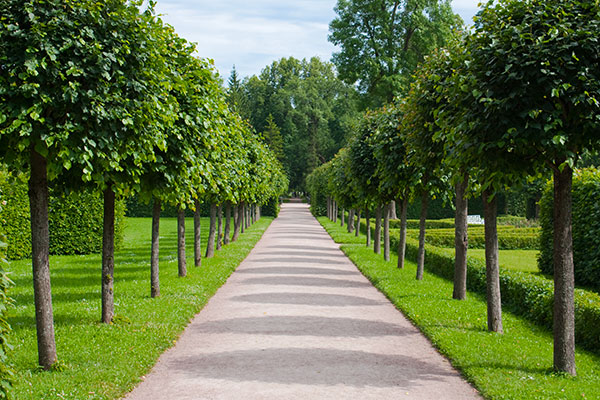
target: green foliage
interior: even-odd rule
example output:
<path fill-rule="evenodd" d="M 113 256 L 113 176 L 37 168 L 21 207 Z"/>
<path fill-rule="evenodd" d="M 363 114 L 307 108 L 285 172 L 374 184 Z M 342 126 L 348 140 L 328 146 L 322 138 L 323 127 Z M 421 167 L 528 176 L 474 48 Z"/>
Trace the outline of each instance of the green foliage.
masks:
<path fill-rule="evenodd" d="M 277 159 L 282 163 L 285 157 L 283 151 L 283 139 L 280 128 L 278 127 L 273 118 L 271 113 L 267 118 L 265 130 L 262 134 L 265 142 L 269 148 L 274 154 Z"/>
<path fill-rule="evenodd" d="M 330 196 L 328 184 L 332 173 L 333 163 L 329 162 L 316 168 L 310 173 L 306 179 L 306 184 L 310 199 L 311 211 L 314 216 L 325 216 L 327 212 L 327 197 Z"/>
<path fill-rule="evenodd" d="M 442 0 L 430 0 L 426 1 L 410 0 L 405 1 L 393 0 L 376 1 L 372 0 L 339 0 L 335 8 L 337 16 L 330 24 L 330 33 L 329 40 L 335 45 L 340 47 L 340 51 L 334 54 L 333 59 L 342 78 L 348 83 L 353 84 L 357 82 L 360 90 L 364 95 L 364 104 L 369 107 L 379 107 L 392 101 L 394 96 L 406 91 L 411 74 L 421 60 L 435 48 L 443 46 L 452 31 L 463 24 L 459 17 L 453 13 L 450 1 Z"/>
<path fill-rule="evenodd" d="M 14 381 L 14 372 L 8 358 L 8 352 L 13 348 L 9 342 L 8 339 L 12 329 L 7 319 L 7 311 L 14 305 L 14 300 L 8 296 L 7 291 L 15 284 L 9 279 L 7 271 L 9 264 L 7 260 L 7 240 L 2 228 L 0 231 L 0 399 L 10 399 Z M 0 218 L 1 218 L 6 199 L 4 191 L 4 187 L 0 184 Z"/>
<path fill-rule="evenodd" d="M 540 240 L 539 228 L 533 228 L 531 230 L 527 228 L 516 228 L 502 229 L 499 226 L 498 233 L 498 243 L 499 249 L 504 250 L 529 249 L 538 249 Z M 454 230 L 447 230 L 434 229 L 426 231 L 426 242 L 434 246 L 452 248 L 455 246 L 455 234 Z M 485 237 L 483 227 L 479 228 L 469 228 L 468 239 L 469 248 L 477 249 L 481 249 L 485 248 Z M 417 232 L 411 233 L 415 239 L 419 237 Z"/>
<path fill-rule="evenodd" d="M 49 203 L 50 254 L 88 254 L 100 252 L 102 245 L 103 213 L 103 200 L 100 194 L 87 191 L 65 193 L 55 189 L 51 189 Z M 29 202 L 25 173 L 15 177 L 11 177 L 0 171 L 0 190 L 4 193 L 6 204 L 0 214 L 0 228 L 9 235 L 8 240 L 7 255 L 9 259 L 20 259 L 29 257 L 31 253 L 31 237 L 29 209 Z M 125 202 L 120 200 L 116 202 L 115 218 L 115 246 L 121 246 L 124 226 Z"/>
<path fill-rule="evenodd" d="M 577 284 L 591 288 L 600 292 L 600 169 L 591 168 L 575 171 L 572 189 L 573 201 L 572 208 L 573 255 L 575 268 L 575 280 Z M 542 227 L 541 240 L 541 250 L 539 258 L 539 267 L 542 272 L 553 276 L 553 187 L 550 181 L 543 194 L 540 204 L 540 222 Z"/>
<path fill-rule="evenodd" d="M 261 208 L 261 215 L 264 216 L 272 217 L 276 218 L 279 214 L 280 208 L 280 204 L 279 197 L 273 197 L 264 204 Z"/>
<path fill-rule="evenodd" d="M 316 167 L 331 159 L 346 141 L 357 114 L 354 89 L 337 78 L 333 64 L 322 61 L 316 57 L 309 60 L 299 60 L 290 57 L 281 59 L 264 68 L 259 75 L 244 80 L 243 86 L 245 95 L 248 100 L 249 121 L 258 132 L 267 132 L 269 122 L 269 115 L 272 115 L 274 124 L 282 131 L 284 159 L 282 163 L 293 190 L 304 190 L 306 176 Z"/>

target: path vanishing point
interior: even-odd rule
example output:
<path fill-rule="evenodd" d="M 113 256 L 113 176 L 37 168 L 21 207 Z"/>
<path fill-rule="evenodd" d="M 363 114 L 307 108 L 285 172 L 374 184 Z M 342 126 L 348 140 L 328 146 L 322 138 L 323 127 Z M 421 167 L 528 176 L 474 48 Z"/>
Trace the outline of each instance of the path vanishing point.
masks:
<path fill-rule="evenodd" d="M 307 204 L 290 203 L 283 206 L 279 217 L 275 219 L 262 238 L 225 284 L 188 326 L 174 347 L 163 354 L 156 365 L 139 386 L 127 396 L 127 400 L 241 399 L 300 399 L 304 400 L 321 399 L 480 399 L 478 394 L 428 341 L 354 266 L 310 213 Z"/>

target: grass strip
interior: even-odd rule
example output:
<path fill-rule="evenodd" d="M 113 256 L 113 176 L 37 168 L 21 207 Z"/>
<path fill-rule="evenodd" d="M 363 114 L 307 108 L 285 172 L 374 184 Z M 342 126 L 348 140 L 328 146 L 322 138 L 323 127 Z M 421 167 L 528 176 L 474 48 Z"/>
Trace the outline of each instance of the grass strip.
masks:
<path fill-rule="evenodd" d="M 9 342 L 15 347 L 10 356 L 17 372 L 14 398 L 19 399 L 115 399 L 130 391 L 153 366 L 160 354 L 172 346 L 192 317 L 199 312 L 255 245 L 273 219 L 265 216 L 234 242 L 226 246 L 211 259 L 203 259 L 201 268 L 193 267 L 193 219 L 186 220 L 186 237 L 188 273 L 187 278 L 178 278 L 176 218 L 161 219 L 160 235 L 161 298 L 150 299 L 150 248 L 151 218 L 128 218 L 123 247 L 115 256 L 115 323 L 111 325 L 100 324 L 100 295 L 101 255 L 71 256 L 52 256 L 50 262 L 57 348 L 60 364 L 56 371 L 45 372 L 38 369 L 31 267 L 29 259 L 10 263 L 11 277 L 17 284 L 10 294 L 16 301 L 16 308 L 12 310 L 9 321 L 14 329 Z M 208 233 L 208 219 L 202 219 L 203 245 Z"/>
<path fill-rule="evenodd" d="M 600 357 L 577 348 L 576 357 L 578 377 L 570 377 L 552 372 L 553 348 L 552 336 L 550 331 L 509 312 L 503 312 L 504 334 L 488 333 L 487 328 L 486 305 L 485 298 L 478 294 L 469 292 L 465 301 L 452 300 L 452 282 L 426 271 L 423 281 L 415 281 L 416 265 L 408 261 L 403 271 L 396 268 L 397 257 L 394 253 L 389 263 L 365 246 L 363 239 L 359 245 L 355 236 L 322 216 L 320 222 L 364 275 L 402 311 L 462 373 L 487 399 L 563 399 L 600 398 Z"/>

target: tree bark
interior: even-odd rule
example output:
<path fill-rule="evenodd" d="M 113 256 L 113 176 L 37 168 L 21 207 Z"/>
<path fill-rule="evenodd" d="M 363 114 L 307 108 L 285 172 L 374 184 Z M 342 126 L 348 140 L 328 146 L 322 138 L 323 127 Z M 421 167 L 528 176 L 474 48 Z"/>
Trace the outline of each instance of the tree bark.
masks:
<path fill-rule="evenodd" d="M 110 183 L 104 192 L 104 211 L 103 234 L 102 267 L 102 313 L 101 322 L 107 324 L 111 323 L 114 316 L 114 232 L 115 210 L 115 194 Z"/>
<path fill-rule="evenodd" d="M 326 198 L 327 203 L 327 207 L 326 214 L 327 218 L 331 220 L 332 219 L 331 206 L 331 199 L 328 195 Z"/>
<path fill-rule="evenodd" d="M 234 230 L 233 235 L 231 241 L 233 242 L 237 240 L 239 236 L 241 227 L 241 212 L 240 208 L 241 206 L 242 205 L 238 204 L 233 206 L 233 216 Z"/>
<path fill-rule="evenodd" d="M 554 235 L 553 239 L 554 285 L 554 325 L 553 329 L 554 337 L 554 369 L 563 372 L 576 376 L 575 353 L 575 329 L 574 306 L 574 271 L 572 233 L 572 169 L 567 164 L 562 172 L 556 167 L 554 171 Z"/>
<path fill-rule="evenodd" d="M 178 271 L 179 277 L 185 277 L 187 274 L 186 256 L 185 241 L 185 212 L 183 208 L 179 207 L 178 209 L 177 216 L 178 240 L 177 252 L 178 258 Z"/>
<path fill-rule="evenodd" d="M 337 222 L 338 216 L 337 217 L 338 211 L 338 205 L 336 201 L 334 199 L 333 201 L 333 221 L 334 223 Z"/>
<path fill-rule="evenodd" d="M 246 205 L 243 201 L 240 205 L 240 232 L 243 234 L 245 231 L 246 217 Z"/>
<path fill-rule="evenodd" d="M 425 249 L 425 244 L 426 222 L 429 200 L 429 193 L 424 192 L 422 196 L 421 206 L 420 221 L 419 242 L 419 246 L 417 260 L 417 271 L 416 280 L 423 280 L 424 271 Z"/>
<path fill-rule="evenodd" d="M 230 240 L 230 230 L 231 208 L 231 202 L 228 201 L 226 204 L 225 211 L 225 224 L 224 231 L 223 244 L 225 245 L 229 244 Z"/>
<path fill-rule="evenodd" d="M 217 209 L 217 226 L 216 245 L 216 249 L 219 250 L 221 249 L 222 226 L 222 205 L 219 205 Z"/>
<path fill-rule="evenodd" d="M 352 233 L 354 229 L 354 213 L 355 213 L 354 209 L 350 209 L 348 213 L 347 228 L 348 233 Z"/>
<path fill-rule="evenodd" d="M 370 219 L 370 215 L 369 208 L 367 207 L 365 208 L 366 230 L 366 245 L 368 248 L 371 244 L 371 236 Z"/>
<path fill-rule="evenodd" d="M 456 203 L 455 226 L 455 266 L 454 283 L 453 298 L 459 300 L 464 300 L 466 296 L 467 266 L 468 232 L 467 213 L 468 215 L 468 201 L 465 196 L 468 183 L 468 174 L 465 174 L 462 181 L 456 185 Z"/>
<path fill-rule="evenodd" d="M 340 225 L 342 227 L 344 226 L 345 214 L 345 208 L 342 208 L 341 212 Z"/>
<path fill-rule="evenodd" d="M 497 197 L 488 189 L 483 192 L 485 235 L 486 280 L 487 310 L 488 330 L 494 332 L 503 333 L 501 297 L 499 274 L 497 222 Z"/>
<path fill-rule="evenodd" d="M 384 216 L 384 230 L 383 234 L 384 240 L 384 260 L 389 262 L 390 258 L 390 245 L 389 228 L 390 214 L 390 210 L 391 204 L 387 204 L 385 207 Z"/>
<path fill-rule="evenodd" d="M 355 232 L 355 236 L 358 237 L 360 233 L 361 214 L 361 210 L 359 209 L 357 209 L 356 214 L 356 221 Z"/>
<path fill-rule="evenodd" d="M 194 223 L 194 264 L 197 268 L 201 266 L 202 257 L 201 252 L 202 254 L 201 245 L 201 227 L 200 206 L 200 202 L 196 198 L 195 202 Z"/>
<path fill-rule="evenodd" d="M 155 198 L 153 203 L 152 222 L 151 256 L 151 298 L 160 297 L 159 261 L 159 231 L 161 207 L 161 203 L 160 199 Z"/>
<path fill-rule="evenodd" d="M 57 361 L 54 329 L 49 260 L 49 232 L 48 209 L 47 160 L 32 148 L 30 156 L 30 171 L 29 188 L 30 214 L 32 249 L 32 265 L 38 354 L 38 364 L 48 371 Z"/>
<path fill-rule="evenodd" d="M 392 219 L 398 219 L 396 209 L 396 203 L 395 201 L 391 201 L 390 203 L 389 210 L 389 218 Z"/>
<path fill-rule="evenodd" d="M 407 219 L 408 197 L 398 201 L 401 202 L 401 224 L 399 240 L 398 249 L 398 265 L 397 263 L 398 268 L 403 269 L 405 263 L 406 241 Z"/>
<path fill-rule="evenodd" d="M 381 250 L 381 226 L 382 208 L 380 204 L 378 204 L 376 210 L 376 222 L 374 234 L 374 253 L 379 254 Z"/>
<path fill-rule="evenodd" d="M 206 258 L 210 258 L 214 256 L 215 238 L 216 225 L 217 213 L 217 208 L 216 204 L 212 203 L 210 210 L 210 218 L 209 233 L 207 241 L 207 247 L 205 255 Z"/>

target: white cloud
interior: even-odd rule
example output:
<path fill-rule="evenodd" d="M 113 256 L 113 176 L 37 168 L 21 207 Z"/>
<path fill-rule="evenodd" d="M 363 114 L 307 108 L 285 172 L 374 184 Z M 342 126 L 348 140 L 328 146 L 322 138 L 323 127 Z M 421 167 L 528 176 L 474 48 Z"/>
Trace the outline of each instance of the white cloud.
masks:
<path fill-rule="evenodd" d="M 328 60 L 335 48 L 327 39 L 329 22 L 336 16 L 333 10 L 336 0 L 210 0 L 158 0 L 156 9 L 164 21 L 174 26 L 179 35 L 198 44 L 198 56 L 214 59 L 223 79 L 227 79 L 234 63 L 241 77 L 260 73 L 261 69 L 278 59 L 292 56 L 300 59 L 318 56 L 324 60 Z M 469 23 L 476 12 L 478 0 L 453 0 L 453 8 Z"/>

